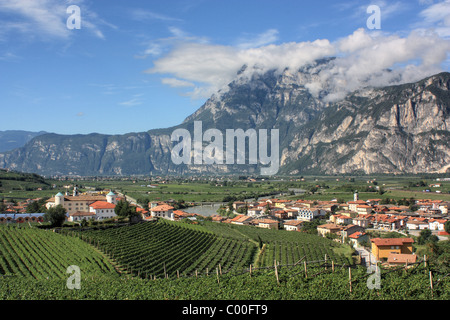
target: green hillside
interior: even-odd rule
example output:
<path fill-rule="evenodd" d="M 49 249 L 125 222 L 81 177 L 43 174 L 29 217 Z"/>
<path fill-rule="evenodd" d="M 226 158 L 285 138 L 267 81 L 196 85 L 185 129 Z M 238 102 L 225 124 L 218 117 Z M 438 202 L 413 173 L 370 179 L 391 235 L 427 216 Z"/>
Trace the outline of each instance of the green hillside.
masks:
<path fill-rule="evenodd" d="M 51 185 L 46 179 L 39 175 L 32 173 L 24 173 L 12 171 L 8 171 L 0 169 L 0 197 L 9 197 L 13 194 L 15 195 L 20 194 L 20 195 L 32 193 L 32 191 L 35 191 L 39 189 L 44 190 L 51 190 Z"/>

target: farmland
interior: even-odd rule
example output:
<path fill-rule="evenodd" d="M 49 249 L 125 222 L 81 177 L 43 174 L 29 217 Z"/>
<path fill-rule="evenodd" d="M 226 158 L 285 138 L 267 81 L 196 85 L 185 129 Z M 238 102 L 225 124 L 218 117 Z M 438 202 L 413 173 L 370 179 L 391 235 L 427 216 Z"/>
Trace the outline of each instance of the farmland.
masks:
<path fill-rule="evenodd" d="M 199 225 L 193 225 L 180 222 L 160 221 L 102 229 L 79 231 L 70 230 L 61 234 L 33 227 L 4 226 L 0 228 L 1 258 L 0 299 L 166 299 L 275 299 L 436 299 L 449 299 L 450 280 L 429 264 L 419 264 L 411 270 L 382 271 L 380 289 L 372 290 L 367 287 L 368 270 L 355 264 L 351 257 L 337 253 L 333 248 L 341 248 L 340 244 L 331 244 L 328 239 L 306 234 L 254 228 L 243 226 L 226 226 L 209 222 Z M 71 289 L 66 286 L 68 275 L 65 271 L 69 265 L 78 265 L 81 270 L 81 289 Z M 329 261 L 327 270 L 322 263 L 312 262 L 326 253 Z M 430 291 L 428 272 L 435 272 L 435 287 Z M 352 266 L 353 281 L 349 290 L 348 266 Z M 249 273 L 248 264 L 256 261 L 253 272 Z M 278 270 L 274 270 L 273 259 L 279 261 Z M 302 264 L 294 264 L 301 255 Z M 304 251 L 296 255 L 292 252 L 299 251 L 301 246 Z M 308 261 L 308 275 L 303 271 Z M 335 262 L 335 268 L 331 268 L 331 261 Z M 264 254 L 259 244 L 267 250 Z"/>
<path fill-rule="evenodd" d="M 361 199 L 365 200 L 375 198 L 399 200 L 405 198 L 450 200 L 450 181 L 439 182 L 440 187 L 428 186 L 435 184 L 437 176 L 331 176 L 277 177 L 263 180 L 257 179 L 249 180 L 234 176 L 224 177 L 194 177 L 188 178 L 166 177 L 99 177 L 47 179 L 33 174 L 0 171 L 0 198 L 22 200 L 54 196 L 58 192 L 66 190 L 70 191 L 76 184 L 81 192 L 86 192 L 98 190 L 111 190 L 132 197 L 142 204 L 152 201 L 183 200 L 187 202 L 226 202 L 233 200 L 254 199 L 258 197 L 281 197 L 293 199 L 329 200 L 338 199 L 345 201 L 352 200 L 354 191 L 358 190 Z M 294 194 L 293 190 L 303 190 L 306 192 Z"/>
<path fill-rule="evenodd" d="M 132 274 L 146 278 L 153 277 L 173 276 L 177 274 L 184 276 L 213 271 L 219 266 L 224 273 L 239 270 L 252 264 L 256 267 L 272 266 L 275 260 L 282 264 L 293 264 L 306 256 L 306 260 L 321 260 L 326 253 L 328 258 L 337 262 L 351 264 L 351 257 L 334 253 L 333 248 L 342 246 L 327 239 L 312 235 L 272 230 L 262 230 L 258 228 L 245 226 L 229 226 L 206 221 L 201 225 L 192 225 L 184 223 L 160 220 L 156 222 L 150 222 L 124 227 L 80 232 L 78 236 L 90 243 L 94 243 L 98 248 L 112 257 L 116 263 Z"/>

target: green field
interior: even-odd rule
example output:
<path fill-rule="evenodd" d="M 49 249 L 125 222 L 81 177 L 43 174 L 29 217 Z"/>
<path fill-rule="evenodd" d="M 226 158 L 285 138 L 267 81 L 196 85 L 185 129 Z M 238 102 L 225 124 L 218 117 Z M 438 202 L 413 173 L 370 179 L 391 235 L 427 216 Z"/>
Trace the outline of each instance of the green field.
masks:
<path fill-rule="evenodd" d="M 354 191 L 358 190 L 360 199 L 387 198 L 396 200 L 413 197 L 417 199 L 441 199 L 445 201 L 450 201 L 450 182 L 437 182 L 435 176 L 386 176 L 382 175 L 370 176 L 315 176 L 293 177 L 280 177 L 249 182 L 235 177 L 203 177 L 194 179 L 171 177 L 165 179 L 128 177 L 118 178 L 86 178 L 80 179 L 70 178 L 58 180 L 45 179 L 37 175 L 0 171 L 0 198 L 20 200 L 24 199 L 54 196 L 58 192 L 70 191 L 76 184 L 81 192 L 100 190 L 113 190 L 131 197 L 143 204 L 153 201 L 182 200 L 186 202 L 226 202 L 234 200 L 254 199 L 258 197 L 272 197 L 294 199 L 325 200 L 339 199 L 343 201 L 352 200 Z M 304 194 L 293 194 L 293 189 L 307 190 Z M 428 186 L 436 183 L 442 184 L 437 188 Z M 155 188 L 147 186 L 155 184 Z M 431 192 L 422 192 L 427 189 Z M 375 188 L 381 188 L 381 192 Z"/>
<path fill-rule="evenodd" d="M 240 226 L 228 226 L 211 222 L 196 225 L 179 222 L 160 221 L 131 225 L 118 226 L 105 229 L 98 228 L 83 231 L 69 230 L 61 234 L 48 230 L 25 226 L 0 226 L 0 300 L 44 299 L 49 300 L 80 299 L 109 300 L 140 299 L 245 299 L 249 300 L 270 299 L 276 300 L 303 299 L 327 299 L 346 300 L 369 299 L 439 299 L 446 300 L 450 298 L 450 278 L 441 273 L 429 262 L 426 268 L 422 263 L 409 270 L 382 270 L 380 289 L 368 289 L 367 284 L 368 273 L 365 268 L 354 264 L 350 256 L 338 254 L 343 246 L 313 235 Z M 69 288 L 67 266 L 78 265 L 81 271 L 80 289 Z M 312 260 L 321 258 L 325 251 L 328 256 L 328 268 Z M 308 271 L 305 275 L 303 263 L 294 265 L 299 256 L 305 257 L 301 262 L 308 262 Z M 433 292 L 429 286 L 429 271 L 433 272 L 435 279 Z M 260 244 L 273 254 L 265 260 Z M 247 265 L 256 260 L 260 261 L 250 274 Z M 352 264 L 352 291 L 349 290 L 349 265 Z M 306 251 L 295 257 L 292 253 L 302 247 Z M 272 259 L 280 262 L 275 272 Z M 331 261 L 335 262 L 335 268 L 331 269 Z"/>

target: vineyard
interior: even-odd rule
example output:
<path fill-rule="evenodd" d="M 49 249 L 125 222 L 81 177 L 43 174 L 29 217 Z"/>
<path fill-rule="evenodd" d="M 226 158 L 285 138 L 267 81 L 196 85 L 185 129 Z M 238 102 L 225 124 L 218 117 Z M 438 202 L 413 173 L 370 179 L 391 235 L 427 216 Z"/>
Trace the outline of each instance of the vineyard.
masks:
<path fill-rule="evenodd" d="M 248 240 L 240 241 L 236 239 L 219 236 L 209 231 L 186 224 L 174 223 L 164 220 L 156 222 L 147 222 L 129 226 L 99 230 L 85 231 L 78 235 L 85 241 L 93 244 L 112 258 L 125 271 L 144 278 L 172 276 L 176 275 L 188 276 L 193 274 L 193 272 L 200 273 L 213 270 L 220 265 L 225 272 L 235 268 L 239 268 L 251 264 L 257 247 Z"/>
<path fill-rule="evenodd" d="M 327 272 L 323 272 L 323 268 L 317 267 L 308 269 L 308 278 L 302 273 L 303 265 L 292 268 L 282 267 L 278 269 L 280 282 L 275 281 L 274 270 L 262 270 L 253 272 L 251 277 L 248 273 L 239 275 L 227 274 L 219 276 L 213 274 L 196 277 L 186 277 L 167 279 L 162 278 L 154 280 L 123 277 L 112 277 L 106 281 L 99 278 L 94 278 L 82 281 L 80 290 L 67 290 L 64 280 L 36 280 L 30 281 L 25 278 L 13 278 L 7 277 L 0 280 L 0 299 L 68 299 L 123 300 L 127 299 L 140 300 L 256 300 L 403 300 L 428 300 L 433 299 L 448 300 L 450 296 L 450 282 L 448 278 L 435 278 L 432 291 L 429 284 L 428 269 L 422 265 L 412 271 L 382 272 L 380 289 L 369 289 L 367 285 L 368 275 L 364 267 L 357 267 L 351 270 L 353 279 L 350 290 L 348 269 L 337 269 L 333 272 L 329 267 Z"/>
<path fill-rule="evenodd" d="M 206 223 L 206 228 L 220 234 L 230 234 L 239 239 L 250 239 L 257 243 L 261 248 L 260 252 L 255 265 L 257 267 L 264 267 L 273 265 L 274 259 L 283 265 L 294 264 L 304 257 L 308 261 L 315 261 L 324 259 L 325 254 L 329 260 L 339 264 L 345 264 L 349 265 L 353 263 L 349 254 L 346 255 L 341 253 L 345 251 L 345 246 L 325 238 L 305 233 L 294 232 L 282 230 L 264 229 L 248 226 L 211 223 Z"/>
<path fill-rule="evenodd" d="M 437 299 L 448 300 L 450 296 L 450 276 L 441 273 L 429 263 L 420 262 L 408 269 L 401 267 L 393 270 L 381 269 L 379 288 L 369 289 L 368 284 L 371 274 L 363 266 L 355 265 L 348 254 L 343 254 L 345 247 L 326 239 L 304 233 L 260 229 L 255 227 L 218 224 L 211 222 L 194 225 L 185 223 L 161 220 L 136 224 L 84 230 L 71 230 L 59 233 L 27 226 L 0 226 L 0 299 L 106 299 L 111 300 L 134 299 L 213 299 L 252 300 L 269 299 L 274 300 L 335 299 L 339 300 L 414 299 Z M 65 283 L 69 276 L 66 271 L 69 265 L 78 265 L 81 270 L 81 288 L 69 290 Z"/>
<path fill-rule="evenodd" d="M 92 247 L 80 239 L 74 238 L 69 239 L 62 235 L 49 231 L 38 229 L 37 228 L 0 226 L 0 274 L 8 276 L 13 275 L 27 278 L 44 279 L 66 279 L 67 275 L 66 271 L 69 266 L 76 265 L 80 267 L 83 271 L 84 276 L 96 277 L 113 275 L 117 273 L 107 259 Z"/>

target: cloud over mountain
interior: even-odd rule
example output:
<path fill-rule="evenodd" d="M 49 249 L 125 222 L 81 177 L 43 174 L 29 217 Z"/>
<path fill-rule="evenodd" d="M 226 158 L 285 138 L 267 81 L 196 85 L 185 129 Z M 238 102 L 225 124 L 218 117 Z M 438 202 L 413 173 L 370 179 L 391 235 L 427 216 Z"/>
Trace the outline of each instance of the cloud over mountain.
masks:
<path fill-rule="evenodd" d="M 145 72 L 165 75 L 164 82 L 171 86 L 175 83 L 189 84 L 191 88 L 189 94 L 194 98 L 206 98 L 221 90 L 226 91 L 229 83 L 235 79 L 243 65 L 248 67 L 240 76 L 250 76 L 255 72 L 265 73 L 270 70 L 281 72 L 287 68 L 294 70 L 309 64 L 318 59 L 333 56 L 337 58 L 328 67 L 317 71 L 319 80 L 306 86 L 315 97 L 320 93 L 326 93 L 325 99 L 333 101 L 342 98 L 348 93 L 365 86 L 384 86 L 412 82 L 442 71 L 442 64 L 447 61 L 450 50 L 450 39 L 446 38 L 446 27 L 450 18 L 450 0 L 430 6 L 421 13 L 423 24 L 417 25 L 408 33 L 391 34 L 378 30 L 357 29 L 352 34 L 332 42 L 326 39 L 311 41 L 274 44 L 280 32 L 271 28 L 253 39 L 242 39 L 241 43 L 235 46 L 193 42 L 186 41 L 176 46 L 169 52 L 154 61 L 154 66 Z M 432 13 L 437 11 L 441 13 L 433 18 Z M 167 82 L 167 78 L 174 79 Z"/>

